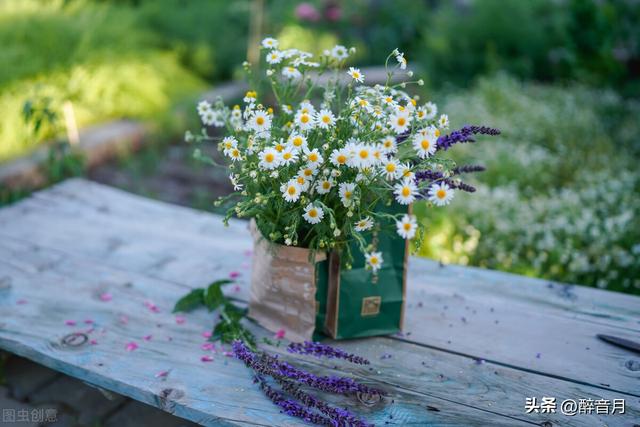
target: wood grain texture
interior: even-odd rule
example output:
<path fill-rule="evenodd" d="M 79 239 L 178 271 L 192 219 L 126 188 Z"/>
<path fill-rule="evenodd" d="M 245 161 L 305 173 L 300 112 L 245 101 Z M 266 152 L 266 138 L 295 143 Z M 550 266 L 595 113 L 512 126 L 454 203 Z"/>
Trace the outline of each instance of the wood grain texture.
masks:
<path fill-rule="evenodd" d="M 243 365 L 218 354 L 211 363 L 200 362 L 201 332 L 211 327 L 213 318 L 201 311 L 189 315 L 185 324 L 178 325 L 168 311 L 176 298 L 192 286 L 202 286 L 235 270 L 241 274 L 238 289 L 228 288 L 234 297 L 247 301 L 251 241 L 245 223 L 234 220 L 229 228 L 222 228 L 219 217 L 145 199 L 81 180 L 71 180 L 0 211 L 0 276 L 7 284 L 0 292 L 0 347 L 27 357 L 45 365 L 205 425 L 296 425 L 295 421 L 280 414 L 256 389 Z M 453 267 L 440 268 L 433 262 L 411 259 L 408 285 L 407 330 L 405 336 L 343 342 L 339 345 L 372 358 L 375 371 L 356 370 L 355 375 L 367 382 L 382 385 L 395 399 L 368 409 L 352 401 L 372 422 L 423 425 L 523 425 L 548 421 L 561 425 L 629 425 L 631 420 L 639 419 L 637 372 L 625 367 L 638 357 L 594 340 L 594 335 L 601 332 L 631 337 L 638 332 L 638 298 L 577 287 L 548 286 L 546 282 L 482 270 Z M 524 398 L 532 396 L 553 396 L 559 398 L 627 398 L 627 416 L 596 416 L 524 415 Z M 59 341 L 75 328 L 65 325 L 65 320 L 94 321 L 96 325 L 90 335 L 98 344 L 70 348 Z M 332 369 L 334 364 L 313 359 L 302 362 L 312 369 Z M 127 353 L 124 346 L 134 340 L 141 348 Z M 114 300 L 104 303 L 98 296 L 108 291 Z M 145 304 L 151 302 L 160 308 L 160 313 L 152 313 Z M 154 377 L 159 371 L 171 369 L 166 379 Z"/>

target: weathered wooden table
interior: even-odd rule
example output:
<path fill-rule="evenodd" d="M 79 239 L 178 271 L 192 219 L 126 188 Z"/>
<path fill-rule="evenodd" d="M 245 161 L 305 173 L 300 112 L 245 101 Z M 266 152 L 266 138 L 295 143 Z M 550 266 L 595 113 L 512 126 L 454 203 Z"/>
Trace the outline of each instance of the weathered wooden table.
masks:
<path fill-rule="evenodd" d="M 202 350 L 203 332 L 210 330 L 215 319 L 203 310 L 188 314 L 184 320 L 171 314 L 173 303 L 189 289 L 237 272 L 239 286 L 228 290 L 241 301 L 247 297 L 251 242 L 244 222 L 234 221 L 225 229 L 218 216 L 149 200 L 75 178 L 0 211 L 0 348 L 120 394 L 142 401 L 203 425 L 299 425 L 296 420 L 281 414 L 257 389 L 244 365 L 222 353 Z M 451 266 L 442 267 L 433 262 L 415 258 L 410 260 L 405 331 L 403 335 L 340 342 L 339 346 L 372 359 L 374 369 L 354 367 L 353 376 L 386 389 L 392 396 L 370 407 L 350 398 L 347 403 L 377 425 L 492 425 L 630 426 L 640 423 L 640 355 L 600 342 L 594 335 L 602 333 L 640 340 L 640 298 L 575 286 L 569 286 L 497 272 Z M 527 398 L 555 397 L 558 406 L 555 413 L 525 413 Z M 603 400 L 625 399 L 626 414 L 598 415 L 589 402 L 604 408 Z M 581 408 L 590 413 L 567 416 L 559 411 L 562 401 L 587 399 Z M 297 361 L 305 367 L 333 372 L 334 363 L 300 356 Z M 285 354 L 282 346 L 269 349 Z M 252 326 L 258 335 L 267 333 Z"/>

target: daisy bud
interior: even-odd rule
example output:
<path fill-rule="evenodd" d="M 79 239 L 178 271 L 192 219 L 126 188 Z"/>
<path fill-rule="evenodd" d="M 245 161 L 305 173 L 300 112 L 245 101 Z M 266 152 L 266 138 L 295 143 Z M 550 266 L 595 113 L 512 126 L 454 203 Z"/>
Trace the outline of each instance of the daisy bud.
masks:
<path fill-rule="evenodd" d="M 424 85 L 424 81 L 425 80 L 421 79 L 416 83 L 420 86 L 423 86 Z"/>
<path fill-rule="evenodd" d="M 184 137 L 186 142 L 192 142 L 194 140 L 194 136 L 193 135 L 190 131 L 186 131 L 185 133 L 185 137 Z"/>
<path fill-rule="evenodd" d="M 406 88 L 406 84 L 407 83 L 403 82 L 399 85 L 403 88 Z"/>
<path fill-rule="evenodd" d="M 250 67 L 251 64 L 247 61 L 244 61 L 242 64 L 242 66 L 246 68 Z"/>
<path fill-rule="evenodd" d="M 293 241 L 289 238 L 287 238 L 286 240 L 285 238 L 285 243 L 287 246 L 291 246 L 292 242 Z"/>
<path fill-rule="evenodd" d="M 243 190 L 241 194 L 244 196 L 247 196 L 248 194 L 246 190 Z"/>
<path fill-rule="evenodd" d="M 320 241 L 319 246 L 319 247 L 323 248 L 325 247 L 325 243 L 324 241 Z"/>
<path fill-rule="evenodd" d="M 274 71 L 272 69 L 268 69 L 266 72 L 266 75 L 269 77 L 273 75 Z"/>
<path fill-rule="evenodd" d="M 352 211 L 348 211 L 347 213 L 347 217 L 349 217 L 349 218 L 353 216 L 353 212 Z"/>
<path fill-rule="evenodd" d="M 355 47 L 351 47 L 349 50 L 350 55 L 351 54 L 355 54 L 356 53 L 356 49 Z"/>
<path fill-rule="evenodd" d="M 333 233 L 335 237 L 339 237 L 341 234 L 341 230 L 339 229 L 334 230 L 334 233 Z"/>
<path fill-rule="evenodd" d="M 412 77 L 414 73 L 412 72 L 414 71 L 409 70 L 407 73 L 408 78 L 409 77 Z"/>

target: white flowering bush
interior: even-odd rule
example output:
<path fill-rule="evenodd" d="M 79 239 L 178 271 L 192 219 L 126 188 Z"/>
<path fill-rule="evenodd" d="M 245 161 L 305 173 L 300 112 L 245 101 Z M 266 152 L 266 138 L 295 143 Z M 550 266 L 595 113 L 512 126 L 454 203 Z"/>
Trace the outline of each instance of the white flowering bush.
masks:
<path fill-rule="evenodd" d="M 467 146 L 455 151 L 455 158 L 460 161 L 472 157 L 487 166 L 487 173 L 477 176 L 477 193 L 470 197 L 458 197 L 446 214 L 415 209 L 419 221 L 427 229 L 420 253 L 446 262 L 476 265 L 556 280 L 640 294 L 640 174 L 637 167 L 637 116 L 640 106 L 626 103 L 613 93 L 576 87 L 570 89 L 535 85 L 524 85 L 512 79 L 502 76 L 483 80 L 473 90 L 450 96 L 445 105 L 457 120 L 487 121 L 499 125 L 503 133 L 501 138 L 483 146 L 482 150 L 468 150 Z"/>
<path fill-rule="evenodd" d="M 364 234 L 374 232 L 393 232 L 406 239 L 415 237 L 419 229 L 415 217 L 408 213 L 391 215 L 378 207 L 392 204 L 409 205 L 419 199 L 427 199 L 430 205 L 445 206 L 454 196 L 454 189 L 474 190 L 457 179 L 458 174 L 478 170 L 473 168 L 457 168 L 455 163 L 437 154 L 455 143 L 473 141 L 473 134 L 492 134 L 498 131 L 482 127 L 467 127 L 445 136 L 450 121 L 445 113 L 438 116 L 436 105 L 431 102 L 420 103 L 417 96 L 410 96 L 404 89 L 410 85 L 422 85 L 422 80 L 412 80 L 404 55 L 395 49 L 386 59 L 387 81 L 384 85 L 366 86 L 366 77 L 360 69 L 345 66 L 352 51 L 339 45 L 316 58 L 309 53 L 294 49 L 280 50 L 276 39 L 268 38 L 262 42 L 266 78 L 272 94 L 261 94 L 254 90 L 247 91 L 242 104 L 229 108 L 219 101 L 212 105 L 204 100 L 198 104 L 198 112 L 205 127 L 197 134 L 187 133 L 187 140 L 196 143 L 216 141 L 226 160 L 234 193 L 217 203 L 232 202 L 226 217 L 254 218 L 262 234 L 274 243 L 304 247 L 313 250 L 348 250 L 349 243 L 354 239 L 365 254 L 368 266 L 375 272 L 384 262 L 374 245 L 367 245 Z M 395 73 L 401 73 L 407 80 L 397 84 L 390 84 Z M 215 127 L 224 129 L 225 135 L 221 138 L 209 133 Z M 320 85 L 317 76 L 328 75 Z"/>

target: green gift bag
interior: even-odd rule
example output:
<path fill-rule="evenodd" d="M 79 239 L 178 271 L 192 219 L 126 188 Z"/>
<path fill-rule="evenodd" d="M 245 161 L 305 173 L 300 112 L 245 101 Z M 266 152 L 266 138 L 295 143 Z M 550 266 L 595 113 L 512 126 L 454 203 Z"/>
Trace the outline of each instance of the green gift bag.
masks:
<path fill-rule="evenodd" d="M 365 257 L 353 242 L 351 249 L 354 258 L 351 269 L 342 268 L 340 254 L 336 252 L 330 253 L 328 259 L 316 264 L 316 334 L 321 331 L 335 339 L 353 338 L 389 334 L 398 332 L 402 329 L 404 310 L 406 282 L 406 270 L 408 258 L 408 242 L 395 233 L 376 233 L 371 239 L 377 239 L 377 251 L 381 252 L 384 262 L 375 276 L 371 270 L 365 269 Z M 406 208 L 398 207 L 398 212 L 406 211 Z"/>

